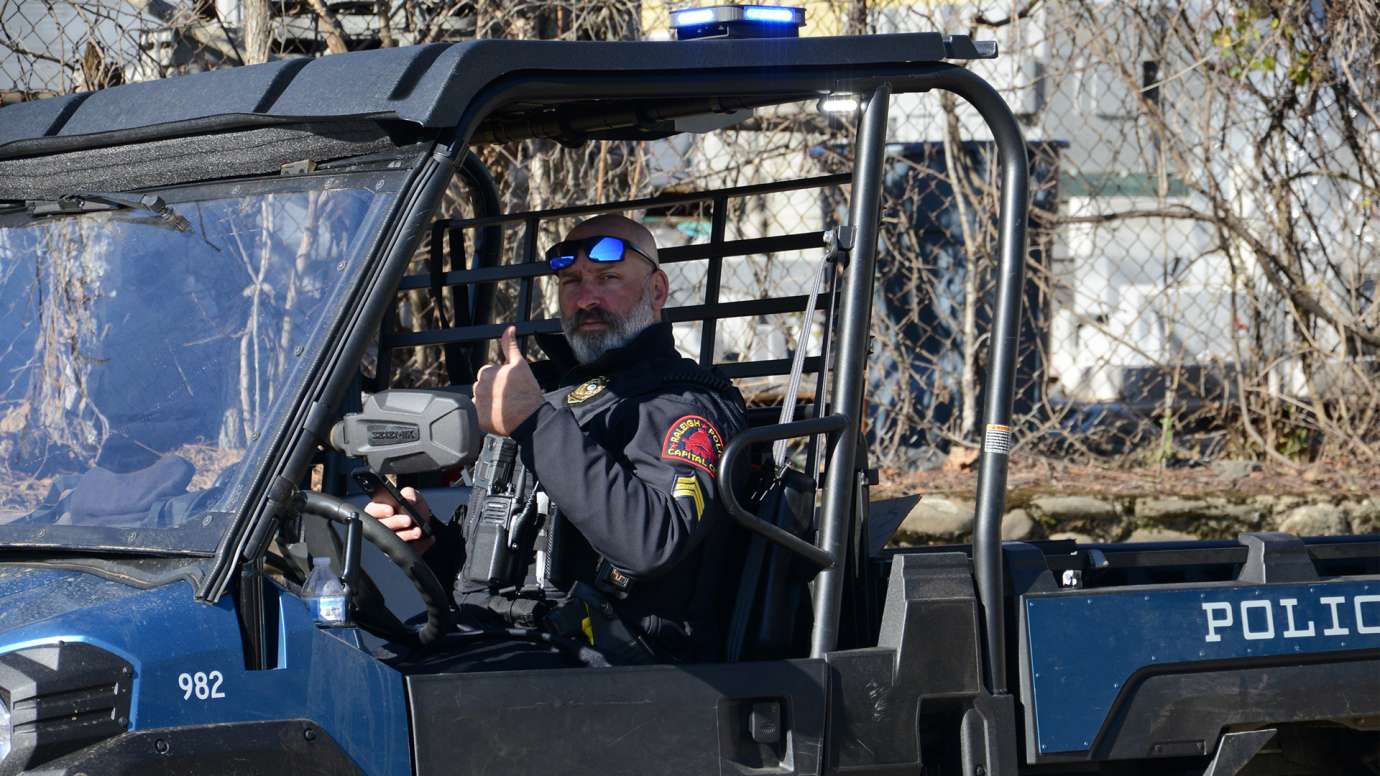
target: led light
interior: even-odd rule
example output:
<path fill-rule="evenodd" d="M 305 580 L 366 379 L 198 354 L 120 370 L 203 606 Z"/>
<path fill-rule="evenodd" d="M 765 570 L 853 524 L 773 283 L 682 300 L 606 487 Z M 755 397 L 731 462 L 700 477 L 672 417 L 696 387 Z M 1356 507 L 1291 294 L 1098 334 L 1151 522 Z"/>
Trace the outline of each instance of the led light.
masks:
<path fill-rule="evenodd" d="M 12 743 L 12 734 L 11 715 L 9 710 L 3 699 L 0 699 L 0 762 L 3 762 L 11 751 Z"/>
<path fill-rule="evenodd" d="M 857 96 L 849 94 L 831 94 L 820 99 L 818 106 L 819 112 L 840 114 L 855 113 L 860 107 L 861 103 Z"/>
<path fill-rule="evenodd" d="M 805 24 L 805 9 L 791 6 L 723 4 L 709 7 L 685 8 L 671 12 L 670 18 L 678 40 L 690 40 L 706 38 L 751 39 L 797 37 L 799 28 Z"/>
<path fill-rule="evenodd" d="M 776 23 L 797 23 L 795 10 L 791 8 L 762 6 L 749 6 L 744 8 L 743 13 L 746 20 L 752 21 Z"/>
<path fill-rule="evenodd" d="M 715 18 L 714 10 L 710 8 L 695 9 L 676 12 L 673 16 L 673 20 L 672 25 L 676 27 L 696 26 L 713 22 Z"/>

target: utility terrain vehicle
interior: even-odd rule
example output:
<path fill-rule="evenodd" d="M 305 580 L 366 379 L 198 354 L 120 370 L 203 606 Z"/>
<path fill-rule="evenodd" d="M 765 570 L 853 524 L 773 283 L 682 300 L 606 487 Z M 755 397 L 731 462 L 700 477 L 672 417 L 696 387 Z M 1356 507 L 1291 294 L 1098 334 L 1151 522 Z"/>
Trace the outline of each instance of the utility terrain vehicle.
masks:
<path fill-rule="evenodd" d="M 6 489 L 0 521 L 0 773 L 724 774 L 1115 774 L 1374 773 L 1380 713 L 1380 541 L 1254 533 L 1237 541 L 1108 546 L 1000 542 L 1026 231 L 1027 155 L 1019 126 L 994 88 L 956 62 L 996 56 L 995 45 L 931 33 L 812 38 L 782 34 L 783 12 L 735 8 L 679 19 L 705 39 L 652 42 L 471 41 L 282 61 L 21 104 L 0 110 L 0 445 Z M 702 262 L 705 298 L 668 310 L 672 321 L 701 321 L 699 360 L 713 362 L 719 320 L 804 311 L 805 295 L 734 301 L 719 298 L 721 272 L 747 255 L 826 248 L 836 269 L 820 303 L 830 312 L 826 346 L 804 368 L 822 377 L 800 420 L 777 424 L 765 413 L 729 445 L 725 463 L 781 439 L 823 438 L 817 508 L 808 526 L 769 524 L 746 499 L 730 508 L 754 541 L 744 568 L 724 570 L 742 585 L 723 663 L 484 673 L 436 673 L 425 658 L 455 641 L 443 587 L 407 547 L 360 512 L 348 489 L 351 450 L 444 503 L 438 467 L 472 460 L 473 431 L 446 390 L 415 395 L 446 404 L 450 439 L 407 421 L 432 410 L 360 398 L 391 390 L 389 360 L 402 348 L 443 347 L 447 382 L 463 388 L 514 317 L 523 337 L 560 329 L 533 304 L 541 223 L 596 212 L 664 208 L 708 202 L 709 240 L 665 250 L 664 263 Z M 954 92 L 979 110 L 1000 149 L 1000 241 L 974 545 L 882 550 L 888 531 L 868 519 L 869 466 L 860 431 L 891 95 L 939 89 Z M 476 149 L 516 139 L 653 141 L 740 120 L 746 111 L 833 95 L 859 100 L 852 174 L 546 212 L 504 213 Z M 724 234 L 729 202 L 769 191 L 847 186 L 851 202 L 836 229 L 737 240 Z M 352 593 L 353 627 L 321 627 L 301 597 L 309 556 L 328 556 Z M 420 288 L 449 301 L 450 317 L 411 331 L 394 326 L 400 296 Z M 401 580 L 416 589 L 426 623 L 402 631 L 378 591 Z M 789 373 L 788 358 L 719 364 L 734 380 Z M 348 416 L 381 429 L 371 452 L 331 431 Z M 471 196 L 464 219 L 440 211 L 443 195 L 457 175 Z M 521 256 L 500 250 L 499 229 L 524 229 Z M 496 315 L 496 287 L 517 287 L 515 314 Z M 428 274 L 405 274 L 421 249 L 433 257 Z"/>

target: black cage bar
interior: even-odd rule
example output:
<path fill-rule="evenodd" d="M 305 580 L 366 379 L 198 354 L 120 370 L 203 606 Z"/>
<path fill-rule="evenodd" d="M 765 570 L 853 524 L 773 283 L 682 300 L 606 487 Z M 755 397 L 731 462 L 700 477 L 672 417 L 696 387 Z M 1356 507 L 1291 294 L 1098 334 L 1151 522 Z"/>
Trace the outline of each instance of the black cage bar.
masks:
<path fill-rule="evenodd" d="M 434 296 L 450 288 L 455 307 L 479 285 L 515 281 L 519 284 L 515 319 L 501 322 L 460 320 L 418 331 L 399 331 L 395 324 L 396 315 L 388 315 L 380 331 L 380 369 L 392 362 L 390 350 L 407 347 L 475 345 L 498 337 L 507 326 L 516 325 L 519 336 L 560 331 L 557 319 L 532 319 L 536 278 L 550 273 L 539 257 L 538 237 L 542 223 L 554 219 L 710 202 L 711 229 L 709 242 L 660 249 L 660 262 L 668 264 L 702 260 L 706 262 L 705 290 L 701 303 L 665 308 L 663 317 L 670 322 L 701 321 L 699 362 L 703 365 L 712 365 L 719 319 L 804 312 L 808 297 L 804 294 L 724 303 L 718 297 L 725 258 L 824 248 L 824 232 L 816 231 L 731 240 L 725 239 L 730 200 L 766 194 L 818 189 L 849 184 L 852 175 L 844 173 L 707 191 L 679 192 L 626 201 L 461 219 L 439 219 L 432 223 L 428 273 L 402 277 L 398 292 L 430 288 Z M 488 266 L 468 266 L 463 248 L 465 231 L 522 224 L 521 262 Z M 786 358 L 718 364 L 728 377 L 739 378 L 788 375 L 792 360 Z M 822 364 L 820 356 L 806 358 L 805 372 L 817 372 Z M 443 271 L 443 263 L 448 252 L 457 268 Z M 446 321 L 445 316 L 433 316 L 433 321 Z"/>
<path fill-rule="evenodd" d="M 723 97 L 779 95 L 779 100 L 761 99 L 760 104 L 794 101 L 802 94 L 852 93 L 873 95 L 887 87 L 892 94 L 942 89 L 957 94 L 976 108 L 995 137 L 1001 170 L 997 289 L 984 414 L 984 440 L 980 462 L 973 550 L 974 572 L 980 605 L 986 682 L 992 693 L 1005 693 L 1007 688 L 1000 531 L 1011 437 L 1011 409 L 1024 267 L 1026 212 L 1029 200 L 1028 163 L 1024 138 L 1012 112 L 990 83 L 963 67 L 936 61 L 832 67 L 790 67 L 755 70 L 708 68 L 655 79 L 633 72 L 511 74 L 486 86 L 467 103 L 437 161 L 456 165 L 483 122 L 504 106 L 532 100 L 637 99 L 648 98 L 669 101 L 708 94 Z M 838 600 L 833 594 L 817 596 L 812 651 L 833 640 L 820 629 L 837 630 Z M 425 230 L 444 190 L 432 177 L 426 190 L 407 209 L 407 224 L 429 219 L 418 227 Z M 839 442 L 833 455 L 856 456 L 857 438 L 847 434 Z M 398 245 L 387 255 L 398 276 L 409 255 Z M 578 215 L 611 209 L 603 205 L 568 209 L 553 215 Z M 367 342 L 352 332 L 351 347 L 362 353 Z M 344 390 L 344 380 L 337 380 L 327 393 L 336 397 Z M 845 297 L 854 291 L 847 280 L 839 293 Z M 711 193 L 697 193 L 694 198 L 711 198 Z M 657 198 L 642 206 L 667 203 Z M 433 177 L 437 170 L 431 166 L 424 171 Z M 839 357 L 840 368 L 850 360 Z"/>

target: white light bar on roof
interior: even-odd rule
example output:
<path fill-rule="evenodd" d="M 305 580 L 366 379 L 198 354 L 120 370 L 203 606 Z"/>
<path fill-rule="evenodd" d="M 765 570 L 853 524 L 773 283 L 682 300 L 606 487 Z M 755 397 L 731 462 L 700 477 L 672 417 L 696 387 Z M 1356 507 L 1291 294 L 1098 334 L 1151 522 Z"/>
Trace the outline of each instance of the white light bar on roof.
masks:
<path fill-rule="evenodd" d="M 832 93 L 820 99 L 817 105 L 818 110 L 825 113 L 844 114 L 856 113 L 861 106 L 861 101 L 858 96 L 853 94 Z"/>
<path fill-rule="evenodd" d="M 677 28 L 691 26 L 696 26 L 715 22 L 715 8 L 702 8 L 677 11 L 672 14 L 672 26 Z"/>
<path fill-rule="evenodd" d="M 721 5 L 709 7 L 681 9 L 671 12 L 671 25 L 680 41 L 700 38 L 752 38 L 795 37 L 805 22 L 804 8 L 764 5 Z"/>

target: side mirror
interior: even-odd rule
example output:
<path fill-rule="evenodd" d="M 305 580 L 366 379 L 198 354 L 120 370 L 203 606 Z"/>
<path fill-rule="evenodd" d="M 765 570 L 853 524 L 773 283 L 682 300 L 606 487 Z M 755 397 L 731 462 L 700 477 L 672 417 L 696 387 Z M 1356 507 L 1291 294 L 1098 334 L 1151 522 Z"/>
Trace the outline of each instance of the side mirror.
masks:
<path fill-rule="evenodd" d="M 332 428 L 329 437 L 332 448 L 349 456 L 364 458 L 371 469 L 382 474 L 410 474 L 441 471 L 470 464 L 477 460 L 484 435 L 479 426 L 477 413 L 469 396 L 445 391 L 400 389 L 379 392 L 366 398 L 361 412 L 348 414 Z"/>

